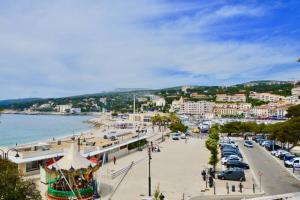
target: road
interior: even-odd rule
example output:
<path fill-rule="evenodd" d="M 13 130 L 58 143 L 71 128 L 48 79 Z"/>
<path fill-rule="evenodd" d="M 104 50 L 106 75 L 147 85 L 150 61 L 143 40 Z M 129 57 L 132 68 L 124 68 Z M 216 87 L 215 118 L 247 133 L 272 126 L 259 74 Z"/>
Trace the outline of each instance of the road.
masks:
<path fill-rule="evenodd" d="M 255 143 L 253 148 L 247 148 L 243 146 L 243 141 L 238 141 L 239 146 L 244 156 L 248 161 L 250 166 L 254 171 L 255 174 L 257 175 L 259 171 L 263 173 L 262 178 L 261 176 L 262 187 L 266 195 L 271 195 L 287 193 L 300 192 L 300 182 L 294 177 L 270 155 L 270 153 L 266 151 L 257 144 Z"/>

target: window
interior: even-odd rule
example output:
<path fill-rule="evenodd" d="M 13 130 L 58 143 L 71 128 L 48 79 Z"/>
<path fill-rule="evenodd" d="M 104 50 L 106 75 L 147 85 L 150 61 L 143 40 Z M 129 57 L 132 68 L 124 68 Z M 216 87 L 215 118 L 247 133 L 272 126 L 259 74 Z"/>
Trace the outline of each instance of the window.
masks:
<path fill-rule="evenodd" d="M 34 171 L 39 169 L 39 161 L 33 161 L 29 163 L 26 163 L 26 172 Z"/>

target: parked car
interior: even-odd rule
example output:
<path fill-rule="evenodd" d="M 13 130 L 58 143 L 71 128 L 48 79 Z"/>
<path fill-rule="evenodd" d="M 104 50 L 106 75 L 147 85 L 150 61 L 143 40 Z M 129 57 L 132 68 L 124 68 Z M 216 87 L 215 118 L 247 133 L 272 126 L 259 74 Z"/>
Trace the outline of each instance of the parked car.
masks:
<path fill-rule="evenodd" d="M 253 148 L 253 143 L 251 141 L 247 140 L 244 141 L 244 146 L 246 147 Z"/>
<path fill-rule="evenodd" d="M 267 141 L 265 140 L 267 139 L 260 139 L 258 143 L 260 143 L 258 144 L 262 146 L 263 142 Z"/>
<path fill-rule="evenodd" d="M 238 148 L 233 144 L 227 143 L 220 143 L 220 147 L 222 150 L 225 146 L 225 148 L 227 147 L 231 148 L 230 147 L 234 148 Z"/>
<path fill-rule="evenodd" d="M 228 160 L 226 164 L 227 167 L 230 168 L 236 168 L 234 167 L 238 168 L 247 169 L 251 168 L 249 166 L 249 164 L 243 162 L 238 160 Z"/>
<path fill-rule="evenodd" d="M 180 139 L 186 139 L 186 136 L 183 132 L 180 137 L 182 138 Z"/>
<path fill-rule="evenodd" d="M 275 144 L 273 146 L 273 143 L 269 144 L 266 144 L 265 147 L 268 151 L 272 151 L 274 147 L 274 150 L 277 150 L 281 148 L 280 146 Z"/>
<path fill-rule="evenodd" d="M 300 157 L 297 157 L 293 158 L 294 159 L 284 161 L 285 168 L 286 167 L 295 167 L 299 168 L 300 166 Z"/>
<path fill-rule="evenodd" d="M 235 155 L 231 155 L 227 157 L 223 157 L 221 160 L 221 164 L 225 164 L 229 161 L 232 160 L 236 160 L 241 161 L 242 160 L 239 156 Z"/>
<path fill-rule="evenodd" d="M 280 155 L 277 157 L 282 160 L 283 160 L 285 155 L 290 153 L 287 151 L 282 151 Z"/>
<path fill-rule="evenodd" d="M 243 158 L 243 157 L 239 150 L 227 149 L 222 151 L 221 152 L 222 157 L 226 157 L 226 155 L 232 155 L 230 154 L 235 155 L 236 155 L 242 158 Z"/>
<path fill-rule="evenodd" d="M 218 179 L 227 180 L 244 181 L 246 180 L 244 170 L 240 168 L 232 168 L 225 170 L 221 172 L 217 175 Z"/>
<path fill-rule="evenodd" d="M 288 152 L 284 151 L 286 150 L 280 149 L 275 152 L 275 156 L 278 157 L 282 154 L 286 154 Z"/>
<path fill-rule="evenodd" d="M 172 140 L 179 140 L 180 138 L 180 133 L 173 133 L 172 136 Z"/>
<path fill-rule="evenodd" d="M 285 161 L 290 160 L 296 157 L 294 154 L 288 153 L 286 155 L 285 153 L 283 160 Z"/>
<path fill-rule="evenodd" d="M 235 152 L 223 152 L 221 156 L 223 157 L 221 158 L 225 157 L 229 157 L 227 156 L 234 155 L 239 156 L 239 154 Z"/>

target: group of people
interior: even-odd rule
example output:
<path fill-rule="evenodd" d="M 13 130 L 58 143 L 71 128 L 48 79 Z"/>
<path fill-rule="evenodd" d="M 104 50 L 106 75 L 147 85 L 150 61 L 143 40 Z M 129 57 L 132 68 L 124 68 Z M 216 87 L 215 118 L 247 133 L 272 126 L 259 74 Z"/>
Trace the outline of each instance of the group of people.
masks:
<path fill-rule="evenodd" d="M 201 173 L 203 180 L 204 181 L 208 181 L 209 185 L 209 187 L 213 187 L 213 181 L 215 180 L 213 180 L 215 177 L 215 171 L 211 168 L 210 167 L 207 174 L 206 171 L 207 170 L 203 170 Z M 205 179 L 209 178 L 208 179 L 208 180 Z"/>
<path fill-rule="evenodd" d="M 154 152 L 160 152 L 161 151 L 158 145 L 155 145 L 155 147 L 152 141 L 151 141 L 150 145 L 151 143 L 151 151 Z"/>

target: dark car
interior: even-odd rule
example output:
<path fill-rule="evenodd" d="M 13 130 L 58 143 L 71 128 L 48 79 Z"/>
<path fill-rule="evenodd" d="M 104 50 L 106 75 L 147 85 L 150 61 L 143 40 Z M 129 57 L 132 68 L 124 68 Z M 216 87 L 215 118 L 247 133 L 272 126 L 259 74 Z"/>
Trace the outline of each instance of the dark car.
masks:
<path fill-rule="evenodd" d="M 236 155 L 240 157 L 241 158 L 243 158 L 242 154 L 238 152 L 228 151 L 227 152 L 223 152 L 222 155 L 222 157 L 226 157 L 230 155 Z"/>
<path fill-rule="evenodd" d="M 222 157 L 227 157 L 231 155 L 234 155 L 239 156 L 239 154 L 235 152 L 223 152 L 222 155 Z"/>
<path fill-rule="evenodd" d="M 265 146 L 265 147 L 268 151 L 272 151 L 273 149 L 273 143 L 267 143 Z M 281 148 L 279 145 L 274 144 L 274 150 L 277 150 Z"/>
<path fill-rule="evenodd" d="M 250 168 L 248 164 L 240 161 L 238 160 L 228 160 L 226 164 L 227 168 L 237 168 L 248 169 Z"/>
<path fill-rule="evenodd" d="M 290 160 L 296 157 L 296 156 L 290 153 L 288 153 L 284 155 L 283 160 L 285 161 Z"/>
<path fill-rule="evenodd" d="M 279 159 L 283 160 L 285 156 L 285 155 L 290 154 L 289 152 L 285 151 L 281 153 L 278 157 Z"/>
<path fill-rule="evenodd" d="M 246 180 L 244 170 L 240 168 L 232 168 L 225 170 L 219 173 L 217 177 L 219 178 L 217 179 L 228 180 L 240 181 L 244 181 Z"/>

